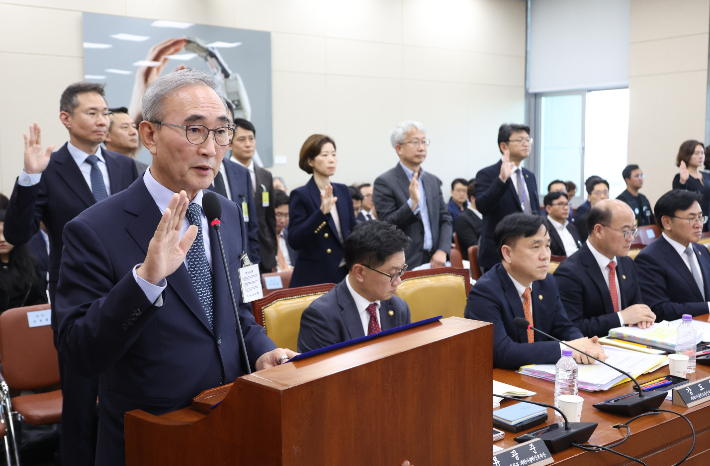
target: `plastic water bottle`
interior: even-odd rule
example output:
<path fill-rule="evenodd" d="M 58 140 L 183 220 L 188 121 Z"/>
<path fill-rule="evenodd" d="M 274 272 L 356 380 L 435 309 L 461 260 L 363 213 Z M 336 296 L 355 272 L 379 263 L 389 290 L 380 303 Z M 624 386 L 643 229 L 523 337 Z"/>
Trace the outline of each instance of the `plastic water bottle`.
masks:
<path fill-rule="evenodd" d="M 563 349 L 562 356 L 556 364 L 555 386 L 554 399 L 554 406 L 559 408 L 559 396 L 564 395 L 578 395 L 578 367 L 576 361 L 572 358 L 573 352 L 571 349 Z M 564 423 L 564 418 L 556 411 L 555 419 L 557 423 Z"/>
<path fill-rule="evenodd" d="M 695 328 L 692 323 L 692 316 L 685 313 L 682 317 L 682 322 L 679 326 L 677 332 L 676 349 L 676 353 L 689 355 L 687 373 L 694 373 L 696 369 L 697 330 Z"/>

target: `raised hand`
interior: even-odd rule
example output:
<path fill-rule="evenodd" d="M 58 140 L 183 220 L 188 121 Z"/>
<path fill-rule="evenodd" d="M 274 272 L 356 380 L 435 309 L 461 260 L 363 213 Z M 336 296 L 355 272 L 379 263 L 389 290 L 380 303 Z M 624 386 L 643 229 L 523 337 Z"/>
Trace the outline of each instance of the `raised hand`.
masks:
<path fill-rule="evenodd" d="M 419 174 L 417 171 L 413 176 L 409 186 L 409 194 L 412 201 L 412 211 L 416 210 L 419 200 L 419 179 L 418 181 Z"/>
<path fill-rule="evenodd" d="M 333 189 L 332 185 L 327 185 L 325 188 L 323 193 L 321 193 L 321 205 L 320 210 L 326 215 L 331 212 L 332 208 L 336 205 L 337 199 L 338 198 L 333 196 Z"/>
<path fill-rule="evenodd" d="M 503 152 L 501 168 L 499 178 L 505 183 L 510 177 L 515 165 L 513 162 L 510 162 L 510 154 L 508 149 L 505 149 Z"/>
<path fill-rule="evenodd" d="M 29 127 L 29 136 L 23 132 L 24 142 L 24 171 L 29 174 L 38 174 L 43 172 L 46 168 L 50 160 L 50 156 L 55 146 L 51 145 L 44 151 L 42 150 L 41 137 L 41 131 L 39 126 L 36 122 Z"/>
<path fill-rule="evenodd" d="M 136 270 L 136 274 L 148 282 L 155 285 L 174 272 L 184 262 L 186 255 L 197 235 L 197 229 L 196 225 L 190 225 L 181 240 L 179 236 L 181 228 L 189 203 L 185 190 L 174 194 L 162 217 L 153 237 L 150 242 L 146 258 L 142 265 Z"/>
<path fill-rule="evenodd" d="M 680 167 L 680 183 L 685 185 L 689 177 L 689 171 L 685 162 L 681 160 Z"/>

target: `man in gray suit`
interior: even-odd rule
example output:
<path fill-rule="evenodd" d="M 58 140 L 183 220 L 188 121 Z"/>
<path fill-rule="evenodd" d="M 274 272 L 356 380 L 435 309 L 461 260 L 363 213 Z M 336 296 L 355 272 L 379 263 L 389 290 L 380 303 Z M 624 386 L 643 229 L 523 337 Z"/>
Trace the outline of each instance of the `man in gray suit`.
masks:
<path fill-rule="evenodd" d="M 411 319 L 409 308 L 406 302 L 394 294 L 401 281 L 401 276 L 407 269 L 404 252 L 411 241 L 404 233 L 391 224 L 376 220 L 358 224 L 344 243 L 344 259 L 349 272 L 345 279 L 329 292 L 314 301 L 302 314 L 297 346 L 299 352 L 306 352 L 379 332 L 410 323 Z"/>
<path fill-rule="evenodd" d="M 399 124 L 391 133 L 391 142 L 401 161 L 392 169 L 379 176 L 374 183 L 373 201 L 380 220 L 394 224 L 411 238 L 411 244 L 406 253 L 411 269 L 430 262 L 431 267 L 443 267 L 451 248 L 452 228 L 452 218 L 443 199 L 440 180 L 434 175 L 424 171 L 421 166 L 427 155 L 427 148 L 430 142 L 426 137 L 426 131 L 422 124 L 416 121 L 408 120 Z"/>

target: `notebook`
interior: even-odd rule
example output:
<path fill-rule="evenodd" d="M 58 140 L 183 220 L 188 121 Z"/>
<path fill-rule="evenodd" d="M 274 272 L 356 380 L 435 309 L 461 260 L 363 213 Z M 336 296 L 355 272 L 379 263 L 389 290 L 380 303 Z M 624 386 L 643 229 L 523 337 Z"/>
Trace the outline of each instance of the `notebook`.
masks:
<path fill-rule="evenodd" d="M 536 392 L 534 392 L 510 385 L 493 380 L 493 393 L 496 394 L 513 397 L 527 397 L 536 395 Z M 493 396 L 493 408 L 499 407 L 501 402 L 502 398 Z"/>
<path fill-rule="evenodd" d="M 517 403 L 508 407 L 498 410 L 493 413 L 493 418 L 511 425 L 517 424 L 527 419 L 538 416 L 546 412 L 547 408 L 523 402 L 521 403 Z"/>
<path fill-rule="evenodd" d="M 664 321 L 656 323 L 646 329 L 641 329 L 637 327 L 619 327 L 610 330 L 608 336 L 610 337 L 651 346 L 669 351 L 674 352 L 677 336 L 677 328 L 681 321 L 677 320 L 672 322 Z M 704 328 L 694 324 L 698 331 L 696 344 L 703 340 L 705 335 Z"/>

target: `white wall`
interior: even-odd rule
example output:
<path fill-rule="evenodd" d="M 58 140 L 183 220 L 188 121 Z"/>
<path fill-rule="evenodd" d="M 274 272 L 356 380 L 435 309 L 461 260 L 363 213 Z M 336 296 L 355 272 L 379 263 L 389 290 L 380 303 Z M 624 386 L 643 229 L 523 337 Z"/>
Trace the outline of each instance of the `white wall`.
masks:
<path fill-rule="evenodd" d="M 272 31 L 274 155 L 287 157 L 287 164 L 273 166 L 273 174 L 285 177 L 290 189 L 306 182 L 309 177 L 297 168 L 298 153 L 304 140 L 312 133 L 327 133 L 336 140 L 340 163 L 334 181 L 346 183 L 373 181 L 376 176 L 395 165 L 397 157 L 388 142 L 391 129 L 402 119 L 421 119 L 432 142 L 425 168 L 442 178 L 447 199 L 450 181 L 457 177 L 472 178 L 479 169 L 498 160 L 499 154 L 496 146 L 497 128 L 503 122 L 524 120 L 525 2 L 520 0 L 179 0 L 0 0 L 0 100 L 4 109 L 0 117 L 0 192 L 10 195 L 15 178 L 22 168 L 22 132 L 35 120 L 42 126 L 44 144 L 64 144 L 68 135 L 58 119 L 58 101 L 62 90 L 70 83 L 83 79 L 81 11 L 136 17 L 162 19 Z"/>

